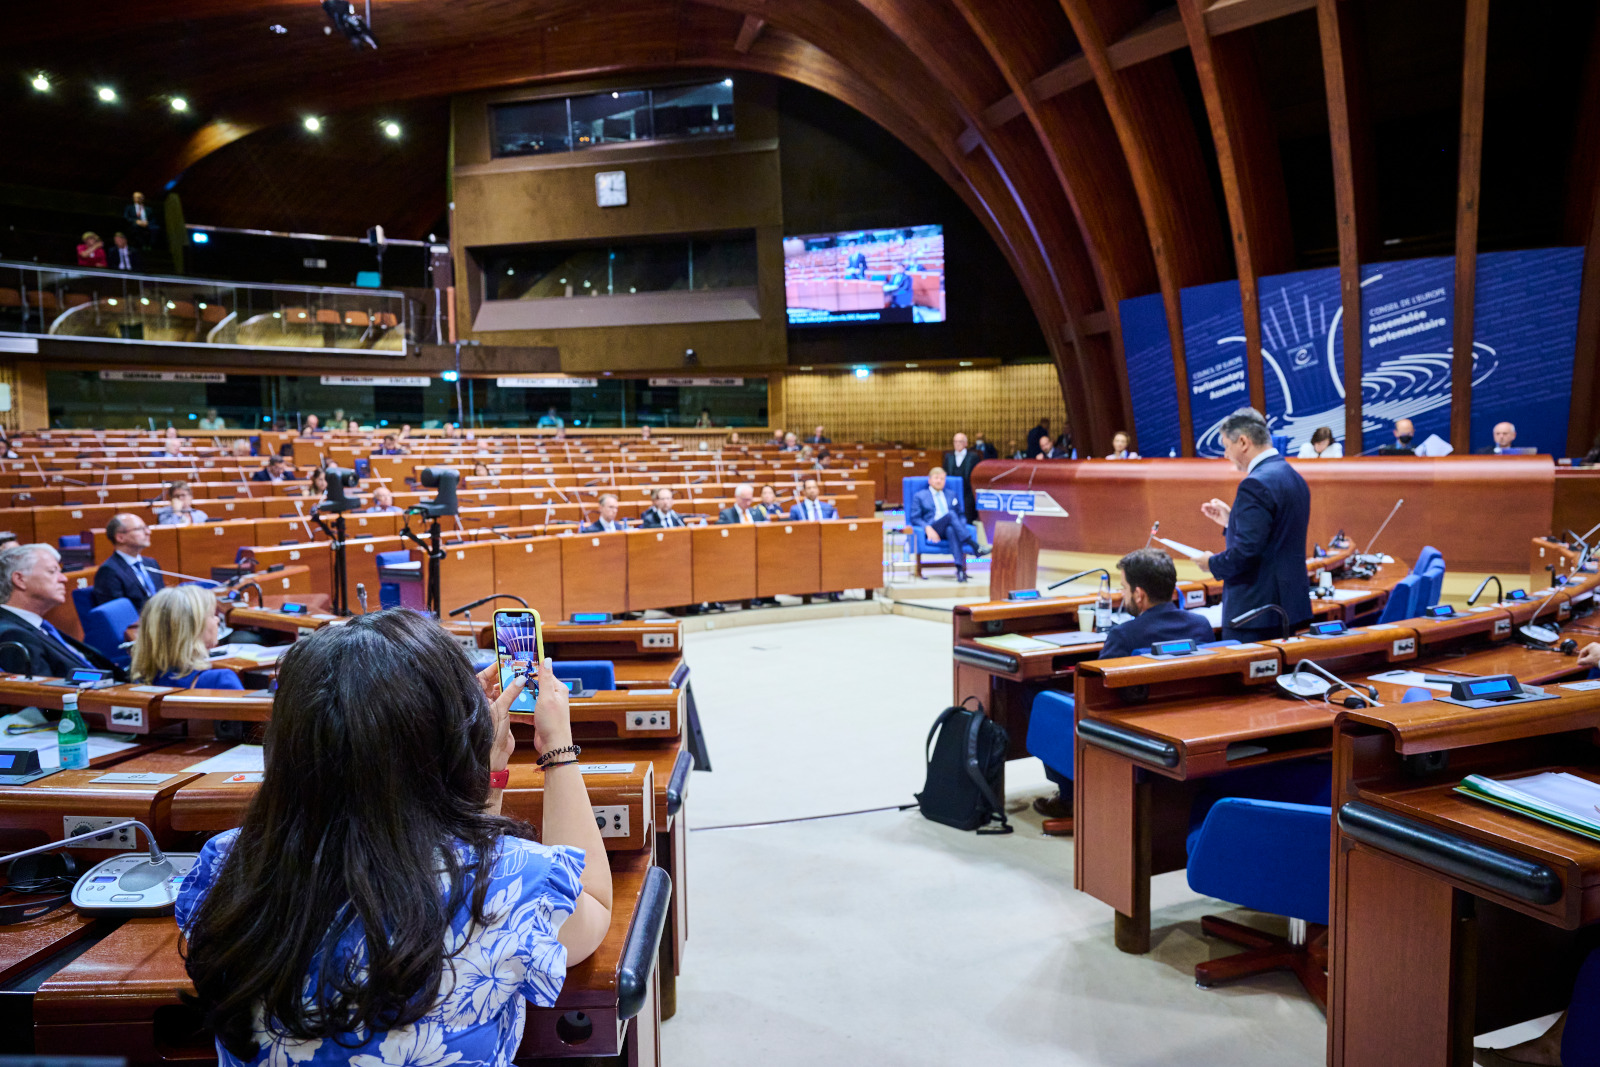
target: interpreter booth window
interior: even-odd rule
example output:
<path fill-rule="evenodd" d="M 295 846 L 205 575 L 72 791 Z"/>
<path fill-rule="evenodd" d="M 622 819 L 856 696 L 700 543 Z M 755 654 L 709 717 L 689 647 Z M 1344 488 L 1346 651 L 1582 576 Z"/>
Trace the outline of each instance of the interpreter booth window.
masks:
<path fill-rule="evenodd" d="M 733 82 L 731 78 L 713 82 L 656 88 L 607 91 L 564 97 L 490 105 L 491 155 L 496 158 L 585 150 L 604 145 L 671 139 L 732 136 L 735 132 Z"/>
<path fill-rule="evenodd" d="M 753 288 L 758 280 L 755 232 L 741 231 L 736 234 L 689 238 L 683 237 L 615 243 L 578 243 L 500 247 L 473 251 L 484 271 L 486 300 L 564 299 L 684 291 Z"/>
<path fill-rule="evenodd" d="M 558 425 L 574 430 L 649 427 L 660 429 L 695 427 L 702 409 L 708 410 L 713 426 L 734 428 L 766 425 L 768 381 L 764 378 L 718 379 L 727 385 L 652 386 L 648 379 L 600 378 L 594 386 L 554 388 L 499 387 L 493 378 L 463 382 L 470 386 L 472 407 L 479 424 L 514 428 Z"/>

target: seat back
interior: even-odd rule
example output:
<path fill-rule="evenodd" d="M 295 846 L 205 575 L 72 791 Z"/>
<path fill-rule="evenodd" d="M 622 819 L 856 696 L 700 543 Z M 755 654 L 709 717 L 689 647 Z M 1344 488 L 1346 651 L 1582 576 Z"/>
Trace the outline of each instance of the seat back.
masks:
<path fill-rule="evenodd" d="M 1412 568 L 1411 573 L 1420 575 L 1425 574 L 1428 567 L 1434 560 L 1442 558 L 1442 553 L 1436 548 L 1430 545 L 1423 548 Z"/>
<path fill-rule="evenodd" d="M 409 550 L 400 550 L 376 553 L 375 565 L 381 567 L 410 562 L 411 558 Z"/>
<path fill-rule="evenodd" d="M 1418 605 L 1416 610 L 1420 612 L 1423 608 L 1435 606 L 1439 603 L 1442 592 L 1442 584 L 1446 569 L 1444 559 L 1440 557 L 1431 563 L 1423 576 L 1423 581 L 1426 592 L 1426 603 Z"/>
<path fill-rule="evenodd" d="M 1075 778 L 1075 697 L 1070 693 L 1046 690 L 1035 696 L 1031 708 L 1026 743 L 1028 754 L 1037 757 L 1049 768 L 1067 779 Z"/>
<path fill-rule="evenodd" d="M 1331 807 L 1226 796 L 1213 805 L 1192 845 L 1187 866 L 1188 885 L 1197 892 L 1252 909 L 1326 925 L 1328 921 L 1329 877 L 1328 845 L 1332 814 Z"/>
<path fill-rule="evenodd" d="M 950 548 L 944 540 L 937 544 L 929 543 L 926 539 L 925 531 L 919 527 L 911 528 L 909 521 L 912 499 L 928 486 L 928 477 L 924 475 L 902 477 L 902 503 L 906 514 L 908 526 L 911 530 L 916 551 L 921 554 L 950 554 Z M 958 498 L 962 498 L 964 487 L 962 478 L 947 476 L 947 489 L 953 491 Z"/>
<path fill-rule="evenodd" d="M 118 598 L 90 609 L 87 618 L 83 619 L 84 642 L 117 665 L 125 667 L 132 661 L 130 652 L 119 647 L 123 641 L 123 635 L 127 628 L 139 621 L 139 612 L 127 598 Z"/>
<path fill-rule="evenodd" d="M 91 585 L 80 588 L 71 589 L 71 596 L 79 622 L 80 631 L 85 629 L 88 616 L 93 607 L 93 590 Z"/>
<path fill-rule="evenodd" d="M 1418 595 L 1423 588 L 1423 577 L 1415 574 L 1402 577 L 1391 591 L 1378 622 L 1383 623 L 1395 622 L 1414 617 L 1421 608 Z"/>
<path fill-rule="evenodd" d="M 583 690 L 614 690 L 616 686 L 614 666 L 612 661 L 598 660 L 552 660 L 552 668 L 555 675 L 560 680 L 578 680 Z"/>

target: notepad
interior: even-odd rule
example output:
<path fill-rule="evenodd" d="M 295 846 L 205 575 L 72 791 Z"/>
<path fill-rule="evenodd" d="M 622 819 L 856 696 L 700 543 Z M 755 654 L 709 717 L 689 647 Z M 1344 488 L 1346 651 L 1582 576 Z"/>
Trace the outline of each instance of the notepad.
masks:
<path fill-rule="evenodd" d="M 1444 693 L 1452 693 L 1453 684 L 1430 681 L 1420 672 L 1404 670 L 1392 670 L 1367 677 L 1369 681 L 1385 683 L 1399 686 L 1418 687 Z"/>
<path fill-rule="evenodd" d="M 1045 642 L 1058 647 L 1071 647 L 1075 646 L 1102 643 L 1105 635 L 1092 631 L 1065 631 L 1056 633 L 1031 635 L 1036 641 Z"/>
<path fill-rule="evenodd" d="M 229 772 L 264 772 L 264 749 L 262 745 L 238 744 L 224 752 L 185 768 L 187 772 L 202 773 Z"/>
<path fill-rule="evenodd" d="M 1197 559 L 1208 554 L 1206 551 L 1163 537 L 1156 537 L 1155 540 L 1178 552 L 1190 559 Z"/>
<path fill-rule="evenodd" d="M 1454 791 L 1595 840 L 1600 840 L 1600 783 L 1566 772 L 1545 772 L 1502 782 L 1474 774 L 1466 777 Z"/>
<path fill-rule="evenodd" d="M 1020 634 L 1001 634 L 974 638 L 974 642 L 989 647 L 1014 652 L 1029 652 L 1047 650 L 1058 646 L 1051 643 Z"/>

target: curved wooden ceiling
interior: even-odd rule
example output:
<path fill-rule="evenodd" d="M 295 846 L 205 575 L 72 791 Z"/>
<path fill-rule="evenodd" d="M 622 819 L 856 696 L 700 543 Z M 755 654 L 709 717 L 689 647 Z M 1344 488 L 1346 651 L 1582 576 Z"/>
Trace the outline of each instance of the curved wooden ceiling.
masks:
<path fill-rule="evenodd" d="M 1315 21 L 1327 126 L 1319 126 L 1333 174 L 1327 211 L 1337 210 L 1338 259 L 1348 278 L 1375 242 L 1365 68 L 1383 60 L 1378 79 L 1395 68 L 1395 55 L 1365 57 L 1349 0 L 980 0 L 505 0 L 373 0 L 378 52 L 358 52 L 324 30 L 325 20 L 314 0 L 87 0 L 63 18 L 59 9 L 32 3 L 9 13 L 0 55 L 18 76 L 43 69 L 58 82 L 51 94 L 33 94 L 22 76 L 0 89 L 13 183 L 110 191 L 159 186 L 233 140 L 314 114 L 368 113 L 380 102 L 415 101 L 493 87 L 674 67 L 753 70 L 796 80 L 852 105 L 907 143 L 964 197 L 1007 255 L 1052 347 L 1072 423 L 1082 441 L 1097 449 L 1132 418 L 1116 308 L 1123 298 L 1159 290 L 1167 310 L 1179 382 L 1184 380 L 1179 291 L 1186 286 L 1239 277 L 1252 353 L 1260 350 L 1253 310 L 1257 277 L 1306 264 L 1291 238 L 1291 196 L 1258 49 L 1263 38 L 1247 30 L 1282 20 Z M 1570 155 L 1565 230 L 1589 241 L 1599 154 L 1578 143 Z M 1410 0 L 1420 18 L 1488 25 L 1488 0 Z M 1464 59 L 1418 48 L 1401 72 L 1463 86 Z M 1600 32 L 1585 5 L 1571 2 L 1556 12 L 1582 40 L 1591 70 L 1600 66 Z M 1575 129 L 1600 127 L 1600 75 L 1585 79 Z M 92 104 L 92 86 L 113 84 L 122 101 L 109 107 Z M 190 118 L 177 117 L 166 105 L 174 92 L 191 100 Z M 1251 398 L 1262 403 L 1258 358 L 1251 367 Z M 1180 388 L 1180 419 L 1190 440 L 1186 391 Z M 1303 106 L 1317 130 L 1324 113 Z"/>

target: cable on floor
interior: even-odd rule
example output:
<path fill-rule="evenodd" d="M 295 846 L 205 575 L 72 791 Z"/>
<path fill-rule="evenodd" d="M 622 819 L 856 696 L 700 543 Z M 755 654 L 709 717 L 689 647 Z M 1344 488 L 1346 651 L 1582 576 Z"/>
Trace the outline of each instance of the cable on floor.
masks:
<path fill-rule="evenodd" d="M 690 826 L 692 832 L 745 828 L 750 828 L 835 818 L 891 811 L 903 811 L 918 806 L 913 804 L 893 805 L 835 813 L 830 813 L 782 819 L 777 819 L 735 824 L 728 824 L 713 826 Z"/>

